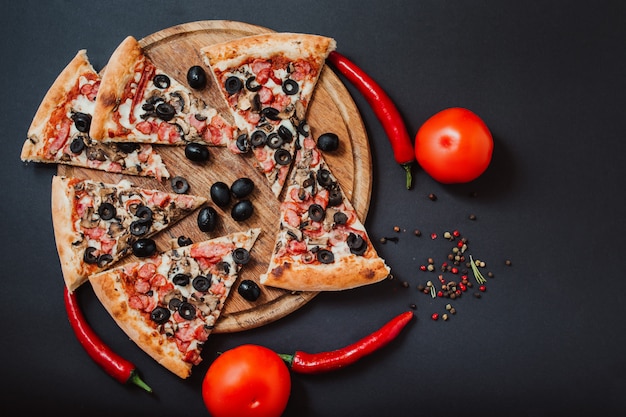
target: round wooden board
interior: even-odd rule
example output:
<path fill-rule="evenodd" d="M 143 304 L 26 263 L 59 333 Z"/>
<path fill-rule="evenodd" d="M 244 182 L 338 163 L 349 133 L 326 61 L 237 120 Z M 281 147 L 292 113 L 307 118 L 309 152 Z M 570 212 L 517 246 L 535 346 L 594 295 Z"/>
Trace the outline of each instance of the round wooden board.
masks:
<path fill-rule="evenodd" d="M 278 213 L 280 202 L 272 193 L 264 177 L 255 167 L 252 157 L 235 154 L 222 147 L 210 147 L 210 160 L 204 164 L 193 163 L 184 157 L 184 147 L 160 146 L 158 150 L 172 177 L 184 176 L 191 186 L 189 193 L 208 197 L 211 185 L 218 180 L 230 185 L 235 179 L 246 176 L 252 179 L 257 187 L 250 198 L 254 206 L 254 215 L 245 222 L 235 222 L 230 215 L 230 205 L 223 210 L 213 204 L 220 215 L 219 225 L 213 233 L 202 233 L 197 226 L 197 217 L 194 213 L 155 237 L 159 250 L 170 249 L 171 240 L 183 235 L 197 242 L 253 227 L 261 228 L 262 232 L 252 251 L 253 260 L 242 268 L 240 275 L 231 292 L 214 332 L 221 333 L 235 332 L 262 326 L 283 317 L 304 305 L 315 296 L 317 292 L 294 292 L 263 286 L 261 296 L 255 303 L 246 300 L 237 293 L 238 282 L 246 278 L 258 282 L 258 277 L 266 271 L 278 228 Z M 367 134 L 358 110 L 345 86 L 331 69 L 325 65 L 306 116 L 314 139 L 322 133 L 333 132 L 340 137 L 340 147 L 336 152 L 324 154 L 325 159 L 364 222 L 370 202 L 372 184 L 371 157 Z M 193 65 L 204 65 L 198 50 L 204 46 L 240 37 L 272 31 L 266 28 L 235 21 L 198 21 L 171 27 L 147 36 L 139 41 L 148 57 L 161 69 L 186 85 L 186 72 Z M 102 171 L 59 165 L 58 174 L 115 183 L 124 178 L 139 186 L 172 192 L 169 181 L 161 182 L 155 179 L 106 173 Z M 210 84 L 205 90 L 195 93 L 210 105 L 220 109 L 222 114 L 230 119 L 224 100 L 216 86 Z M 135 260 L 132 255 L 125 260 Z"/>

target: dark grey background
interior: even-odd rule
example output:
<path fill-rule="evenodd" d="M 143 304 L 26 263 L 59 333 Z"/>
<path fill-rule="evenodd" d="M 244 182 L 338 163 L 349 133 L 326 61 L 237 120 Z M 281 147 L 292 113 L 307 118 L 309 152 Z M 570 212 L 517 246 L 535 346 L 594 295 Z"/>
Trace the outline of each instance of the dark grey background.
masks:
<path fill-rule="evenodd" d="M 415 302 L 417 319 L 389 347 L 349 368 L 330 374 L 314 376 L 293 375 L 293 388 L 285 416 L 523 416 L 588 415 L 617 416 L 626 414 L 626 368 L 624 318 L 625 167 L 626 3 L 619 1 L 336 1 L 38 1 L 3 1 L 0 30 L 3 104 L 0 119 L 4 149 L 1 155 L 2 199 L 0 221 L 4 245 L 0 255 L 4 283 L 1 304 L 2 407 L 26 414 L 41 412 L 71 416 L 207 416 L 200 393 L 201 380 L 215 353 L 245 343 L 259 343 L 281 352 L 329 350 L 354 342 Z M 53 238 L 49 206 L 50 181 L 56 167 L 22 163 L 18 157 L 29 123 L 50 84 L 78 50 L 85 47 L 95 68 L 101 68 L 120 41 L 129 34 L 139 38 L 180 23 L 213 19 L 238 20 L 282 31 L 317 33 L 336 38 L 339 51 L 351 58 L 383 86 L 403 112 L 411 137 L 429 116 L 446 107 L 464 106 L 481 115 L 495 136 L 494 160 L 485 175 L 471 184 L 443 187 L 416 168 L 414 189 L 403 189 L 403 171 L 395 164 L 384 131 L 359 93 L 349 86 L 366 124 L 373 155 L 373 194 L 366 225 L 373 239 L 397 234 L 400 242 L 376 245 L 393 270 L 396 280 L 346 292 L 321 294 L 295 313 L 263 328 L 230 335 L 212 335 L 205 349 L 204 360 L 190 379 L 182 381 L 146 356 L 118 329 L 87 287 L 78 294 L 89 323 L 108 344 L 135 364 L 156 393 L 150 396 L 136 387 L 119 385 L 88 358 L 68 325 L 62 299 L 62 281 Z M 442 239 L 430 240 L 429 233 L 457 229 L 470 239 L 472 252 L 495 273 L 482 300 L 468 294 L 453 303 L 459 312 L 447 322 L 430 320 L 432 312 L 444 313 L 445 302 L 417 292 L 416 285 L 434 277 L 418 270 L 428 256 L 441 259 L 450 247 Z M 417 227 L 425 233 L 418 239 L 410 233 Z M 427 198 L 429 192 L 438 195 L 436 203 Z M 470 212 L 478 215 L 478 221 L 468 221 Z M 393 233 L 396 224 L 407 232 Z"/>

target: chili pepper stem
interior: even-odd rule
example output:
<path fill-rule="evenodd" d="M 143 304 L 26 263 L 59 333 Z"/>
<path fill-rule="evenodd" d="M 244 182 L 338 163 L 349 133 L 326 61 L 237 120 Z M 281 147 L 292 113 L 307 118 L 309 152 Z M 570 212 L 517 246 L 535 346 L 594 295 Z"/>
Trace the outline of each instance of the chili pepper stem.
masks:
<path fill-rule="evenodd" d="M 149 393 L 153 392 L 152 388 L 145 383 L 137 373 L 136 371 L 133 371 L 127 382 L 135 385 L 143 389 Z"/>
<path fill-rule="evenodd" d="M 406 164 L 401 164 L 401 167 L 405 170 L 406 174 L 406 190 L 410 190 L 412 186 L 412 171 L 411 173 L 412 164 L 410 163 L 404 163 Z"/>
<path fill-rule="evenodd" d="M 294 355 L 292 354 L 288 354 L 278 353 L 278 355 L 286 364 L 290 369 L 291 367 L 291 366 L 293 362 Z"/>

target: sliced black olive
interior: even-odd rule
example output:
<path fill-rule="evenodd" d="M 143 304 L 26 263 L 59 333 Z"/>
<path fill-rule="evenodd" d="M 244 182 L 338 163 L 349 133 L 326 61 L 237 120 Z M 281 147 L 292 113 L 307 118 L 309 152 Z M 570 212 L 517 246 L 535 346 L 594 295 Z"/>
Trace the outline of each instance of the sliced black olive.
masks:
<path fill-rule="evenodd" d="M 206 73 L 202 67 L 198 65 L 190 67 L 187 73 L 187 81 L 190 87 L 194 89 L 201 89 L 206 86 L 207 80 Z"/>
<path fill-rule="evenodd" d="M 219 181 L 212 184 L 210 188 L 210 196 L 213 202 L 220 207 L 225 207 L 230 203 L 231 195 L 229 186 L 223 182 Z"/>
<path fill-rule="evenodd" d="M 273 107 L 266 107 L 261 110 L 261 115 L 270 120 L 276 121 L 280 120 L 279 114 L 279 110 Z"/>
<path fill-rule="evenodd" d="M 318 148 L 323 151 L 327 152 L 331 152 L 337 150 L 339 146 L 339 139 L 337 135 L 333 133 L 324 133 L 318 137 L 317 144 Z"/>
<path fill-rule="evenodd" d="M 154 104 L 150 102 L 145 102 L 147 103 L 142 104 L 141 108 L 143 108 L 141 109 L 147 112 L 151 112 L 154 111 Z"/>
<path fill-rule="evenodd" d="M 116 145 L 118 149 L 119 150 L 127 154 L 129 154 L 135 151 L 140 149 L 140 145 L 137 143 L 125 142 L 127 143 L 117 143 Z"/>
<path fill-rule="evenodd" d="M 314 221 L 319 222 L 323 220 L 325 216 L 325 210 L 321 205 L 317 204 L 311 204 L 309 207 L 308 212 L 309 218 Z"/>
<path fill-rule="evenodd" d="M 284 142 L 282 138 L 275 132 L 274 132 L 267 136 L 267 144 L 270 148 L 274 149 L 278 149 L 282 146 Z"/>
<path fill-rule="evenodd" d="M 251 134 L 250 139 L 250 144 L 255 147 L 263 146 L 266 143 L 267 137 L 266 133 L 262 130 L 256 130 Z"/>
<path fill-rule="evenodd" d="M 159 306 L 153 309 L 150 315 L 151 320 L 157 323 L 158 324 L 162 324 L 166 322 L 170 317 L 171 315 L 170 311 L 167 308 Z"/>
<path fill-rule="evenodd" d="M 200 230 L 204 232 L 212 232 L 215 228 L 217 224 L 218 217 L 218 213 L 214 208 L 210 206 L 206 206 L 201 209 L 198 214 L 197 223 Z"/>
<path fill-rule="evenodd" d="M 85 144 L 84 140 L 82 136 L 76 136 L 78 137 L 74 138 L 70 144 L 70 151 L 75 154 L 80 154 L 85 148 Z"/>
<path fill-rule="evenodd" d="M 187 274 L 182 273 L 178 273 L 172 278 L 172 282 L 176 285 L 181 286 L 187 286 L 192 278 Z"/>
<path fill-rule="evenodd" d="M 193 243 L 192 239 L 188 237 L 184 236 L 180 236 L 177 238 L 177 242 L 178 246 L 182 247 L 190 245 Z"/>
<path fill-rule="evenodd" d="M 165 89 L 169 87 L 170 85 L 170 80 L 168 76 L 164 74 L 158 74 L 153 77 L 153 82 L 156 87 L 160 89 Z"/>
<path fill-rule="evenodd" d="M 243 178 L 239 178 L 232 183 L 230 189 L 231 192 L 234 197 L 240 199 L 245 197 L 252 193 L 254 189 L 254 183 L 251 179 L 246 177 L 241 177 Z"/>
<path fill-rule="evenodd" d="M 168 304 L 168 308 L 173 311 L 177 311 L 180 305 L 183 301 L 181 299 L 177 298 L 171 298 Z"/>
<path fill-rule="evenodd" d="M 367 248 L 367 244 L 365 240 L 359 235 L 354 233 L 350 233 L 346 241 L 351 253 L 358 255 L 362 255 L 366 252 Z"/>
<path fill-rule="evenodd" d="M 230 263 L 225 261 L 223 261 L 217 264 L 218 268 L 218 271 L 222 271 L 220 272 L 224 274 L 229 274 L 230 270 Z"/>
<path fill-rule="evenodd" d="M 98 208 L 98 215 L 104 220 L 109 220 L 115 217 L 116 213 L 116 209 L 114 205 L 106 202 L 101 204 Z"/>
<path fill-rule="evenodd" d="M 188 192 L 190 187 L 188 182 L 184 177 L 178 176 L 174 176 L 170 181 L 170 183 L 174 192 L 178 194 L 184 194 Z"/>
<path fill-rule="evenodd" d="M 95 254 L 96 248 L 92 247 L 87 247 L 85 250 L 83 257 L 84 262 L 88 264 L 97 264 L 98 260 L 98 258 Z"/>
<path fill-rule="evenodd" d="M 233 250 L 232 255 L 235 263 L 240 265 L 244 265 L 248 263 L 250 259 L 250 254 L 248 250 L 244 248 L 237 248 Z"/>
<path fill-rule="evenodd" d="M 146 103 L 149 104 L 153 105 L 153 109 L 158 103 L 163 102 L 164 102 L 164 98 L 159 95 L 153 95 L 146 99 Z"/>
<path fill-rule="evenodd" d="M 150 257 L 155 253 L 157 249 L 156 244 L 154 240 L 149 238 L 142 238 L 132 243 L 132 251 L 135 256 L 143 258 L 144 257 Z"/>
<path fill-rule="evenodd" d="M 330 251 L 325 249 L 321 249 L 316 252 L 316 256 L 318 261 L 324 264 L 329 264 L 334 262 L 334 254 Z"/>
<path fill-rule="evenodd" d="M 331 206 L 336 206 L 342 203 L 343 202 L 343 198 L 342 193 L 339 187 L 335 186 L 336 187 L 332 187 L 329 191 L 329 198 L 328 205 Z"/>
<path fill-rule="evenodd" d="M 113 257 L 111 254 L 105 253 L 106 254 L 101 254 L 98 258 L 97 263 L 100 268 L 104 268 L 105 266 L 113 261 Z"/>
<path fill-rule="evenodd" d="M 244 134 L 239 135 L 236 140 L 236 145 L 238 150 L 243 153 L 246 153 L 250 151 L 250 141 L 248 140 L 248 136 L 246 133 L 242 133 Z"/>
<path fill-rule="evenodd" d="M 224 84 L 227 93 L 230 95 L 237 93 L 242 89 L 243 85 L 243 84 L 239 78 L 235 76 L 231 76 L 226 79 L 225 84 L 225 86 Z"/>
<path fill-rule="evenodd" d="M 252 76 L 247 79 L 246 78 L 245 85 L 246 89 L 252 92 L 254 92 L 259 91 L 262 87 L 263 86 L 255 82 L 257 77 L 253 76 Z"/>
<path fill-rule="evenodd" d="M 291 162 L 292 158 L 291 154 L 288 150 L 284 149 L 278 149 L 275 154 L 274 157 L 275 161 L 280 165 L 289 165 Z"/>
<path fill-rule="evenodd" d="M 317 181 L 321 187 L 326 187 L 332 184 L 333 180 L 333 179 L 329 170 L 325 169 L 321 169 L 319 170 L 318 170 L 316 175 Z"/>
<path fill-rule="evenodd" d="M 238 289 L 238 293 L 245 299 L 249 301 L 256 301 L 260 296 L 261 292 L 260 288 L 254 281 L 250 280 L 243 280 L 239 285 Z"/>
<path fill-rule="evenodd" d="M 293 140 L 293 135 L 290 129 L 283 125 L 281 125 L 278 129 L 278 134 L 283 141 L 289 143 Z"/>
<path fill-rule="evenodd" d="M 341 212 L 336 212 L 333 216 L 333 222 L 336 224 L 342 225 L 347 223 L 348 219 L 347 215 L 345 213 Z"/>
<path fill-rule="evenodd" d="M 169 121 L 173 119 L 176 113 L 175 109 L 171 104 L 163 102 L 158 104 L 155 109 L 157 116 L 161 119 L 165 121 Z"/>
<path fill-rule="evenodd" d="M 89 132 L 92 116 L 88 114 L 80 112 L 76 112 L 71 115 L 72 120 L 73 120 L 77 130 L 83 133 L 87 133 Z"/>
<path fill-rule="evenodd" d="M 178 306 L 178 312 L 181 317 L 187 320 L 189 320 L 193 319 L 196 315 L 196 310 L 194 306 L 190 303 L 185 301 L 182 301 Z"/>
<path fill-rule="evenodd" d="M 132 235 L 137 236 L 142 236 L 146 234 L 149 230 L 151 225 L 151 221 L 139 220 L 135 220 L 130 224 L 129 228 Z"/>
<path fill-rule="evenodd" d="M 296 81 L 291 79 L 288 79 L 283 82 L 282 87 L 283 90 L 285 94 L 289 95 L 293 95 L 298 93 L 299 89 L 299 85 Z"/>
<path fill-rule="evenodd" d="M 197 276 L 193 279 L 192 284 L 193 288 L 200 292 L 204 292 L 208 291 L 211 285 L 211 281 L 208 277 L 200 275 L 198 276 Z"/>
<path fill-rule="evenodd" d="M 307 122 L 305 121 L 307 120 L 303 120 L 299 122 L 296 128 L 297 131 L 301 136 L 306 137 L 309 135 L 309 127 Z"/>
<path fill-rule="evenodd" d="M 232 207 L 231 212 L 231 216 L 234 220 L 239 221 L 244 221 L 251 217 L 253 213 L 253 206 L 250 200 L 245 199 L 239 201 Z"/>
<path fill-rule="evenodd" d="M 140 220 L 151 223 L 153 218 L 153 213 L 151 208 L 147 206 L 143 205 L 141 205 L 137 207 L 135 214 Z"/>
<path fill-rule="evenodd" d="M 194 142 L 186 144 L 185 151 L 185 156 L 190 160 L 196 162 L 203 162 L 209 160 L 209 152 L 208 147 L 202 144 Z"/>

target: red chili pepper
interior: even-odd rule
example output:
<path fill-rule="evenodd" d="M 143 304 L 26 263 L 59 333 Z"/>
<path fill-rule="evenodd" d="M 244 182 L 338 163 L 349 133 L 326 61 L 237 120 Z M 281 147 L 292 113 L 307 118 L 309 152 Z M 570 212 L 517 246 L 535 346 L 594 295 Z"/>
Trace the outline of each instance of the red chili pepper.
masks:
<path fill-rule="evenodd" d="M 283 354 L 279 354 L 294 372 L 309 374 L 320 373 L 335 370 L 349 365 L 381 348 L 391 342 L 410 321 L 414 315 L 412 311 L 407 311 L 394 318 L 378 330 L 356 342 L 343 348 L 332 351 L 311 354 L 297 350 L 293 355 Z"/>
<path fill-rule="evenodd" d="M 139 376 L 134 365 L 114 352 L 102 341 L 88 324 L 78 304 L 76 295 L 65 288 L 64 292 L 65 306 L 70 324 L 77 338 L 90 357 L 111 376 L 123 384 L 130 382 L 149 392 L 153 391 Z"/>
<path fill-rule="evenodd" d="M 394 158 L 406 172 L 406 188 L 410 190 L 412 183 L 411 165 L 416 159 L 413 144 L 401 115 L 394 103 L 379 84 L 378 84 L 357 65 L 336 51 L 332 51 L 328 57 L 328 61 L 359 90 L 371 107 L 384 129 L 393 148 Z"/>

